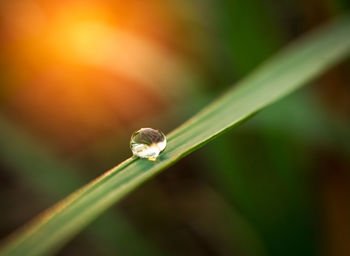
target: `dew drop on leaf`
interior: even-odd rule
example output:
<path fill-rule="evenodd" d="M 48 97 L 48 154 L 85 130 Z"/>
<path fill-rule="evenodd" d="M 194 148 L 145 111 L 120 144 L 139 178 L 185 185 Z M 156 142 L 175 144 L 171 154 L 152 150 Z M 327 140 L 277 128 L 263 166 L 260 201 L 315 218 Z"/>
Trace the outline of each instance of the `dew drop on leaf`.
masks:
<path fill-rule="evenodd" d="M 166 137 L 161 131 L 150 128 L 143 128 L 133 133 L 131 138 L 130 145 L 133 155 L 137 156 L 141 158 L 147 158 L 148 160 L 155 161 L 161 152 L 163 152 L 166 146 Z"/>

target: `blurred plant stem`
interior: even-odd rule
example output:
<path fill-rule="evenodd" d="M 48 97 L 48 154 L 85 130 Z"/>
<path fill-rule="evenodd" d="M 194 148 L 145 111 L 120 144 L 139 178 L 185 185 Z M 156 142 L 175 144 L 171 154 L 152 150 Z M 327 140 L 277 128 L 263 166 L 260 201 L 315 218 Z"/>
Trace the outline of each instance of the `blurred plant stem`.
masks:
<path fill-rule="evenodd" d="M 240 0 L 233 1 L 227 0 L 220 1 L 211 1 L 214 11 L 214 20 L 215 28 L 218 32 L 224 53 L 228 57 L 226 68 L 227 75 L 230 80 L 227 82 L 232 83 L 233 78 L 237 79 L 248 73 L 260 63 L 279 49 L 285 40 L 282 37 L 282 29 L 278 23 L 273 19 L 269 9 L 264 6 L 264 2 L 260 0 L 248 0 L 250 1 Z"/>

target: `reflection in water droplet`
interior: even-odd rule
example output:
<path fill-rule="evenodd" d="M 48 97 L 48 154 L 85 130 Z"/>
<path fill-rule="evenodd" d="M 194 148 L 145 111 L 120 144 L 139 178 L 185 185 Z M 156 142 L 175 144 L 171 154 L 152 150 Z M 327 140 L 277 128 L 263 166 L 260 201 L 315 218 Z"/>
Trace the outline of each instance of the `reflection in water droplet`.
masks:
<path fill-rule="evenodd" d="M 155 161 L 161 152 L 163 152 L 166 146 L 166 137 L 161 131 L 150 128 L 143 128 L 133 133 L 131 138 L 130 145 L 132 151 L 135 156 L 142 158 L 148 158 L 148 160 Z"/>

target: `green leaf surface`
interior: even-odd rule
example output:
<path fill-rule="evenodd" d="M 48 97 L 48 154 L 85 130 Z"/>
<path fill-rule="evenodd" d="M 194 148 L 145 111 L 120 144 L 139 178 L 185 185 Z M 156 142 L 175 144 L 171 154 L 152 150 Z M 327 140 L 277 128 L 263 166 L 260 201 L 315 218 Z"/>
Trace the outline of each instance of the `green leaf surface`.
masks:
<path fill-rule="evenodd" d="M 68 197 L 44 213 L 35 220 L 12 237 L 4 246 L 0 255 L 41 255 L 53 252 L 62 246 L 100 214 L 138 186 L 158 173 L 230 128 L 238 124 L 258 111 L 303 85 L 346 57 L 350 51 L 350 17 L 346 16 L 307 36 L 291 45 L 259 68 L 240 82 L 225 94 L 167 136 L 168 146 L 164 153 L 154 162 L 142 159 L 130 158 L 112 169 Z"/>
<path fill-rule="evenodd" d="M 18 177 L 29 185 L 32 190 L 37 193 L 43 193 L 47 197 L 56 201 L 68 195 L 73 191 L 85 184 L 87 180 L 83 174 L 85 170 L 75 164 L 62 161 L 59 157 L 41 142 L 33 138 L 15 124 L 0 115 L 0 157 L 1 163 L 9 166 Z M 135 256 L 140 255 L 164 255 L 157 246 L 150 242 L 133 227 L 123 215 L 114 209 L 114 211 L 108 211 L 98 218 L 87 230 L 88 235 L 90 235 L 92 240 L 98 242 L 103 249 L 111 255 L 123 252 L 123 255 Z"/>

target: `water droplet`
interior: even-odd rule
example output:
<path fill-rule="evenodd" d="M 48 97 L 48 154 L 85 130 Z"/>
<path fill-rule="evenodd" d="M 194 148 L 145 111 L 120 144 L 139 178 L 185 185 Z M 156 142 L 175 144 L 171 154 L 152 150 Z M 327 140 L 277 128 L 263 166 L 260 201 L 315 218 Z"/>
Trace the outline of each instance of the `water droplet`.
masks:
<path fill-rule="evenodd" d="M 166 146 L 166 137 L 161 131 L 150 128 L 143 128 L 133 133 L 131 138 L 130 145 L 132 151 L 135 156 L 142 158 L 148 158 L 148 160 L 155 161 L 161 152 L 163 152 Z"/>

